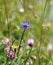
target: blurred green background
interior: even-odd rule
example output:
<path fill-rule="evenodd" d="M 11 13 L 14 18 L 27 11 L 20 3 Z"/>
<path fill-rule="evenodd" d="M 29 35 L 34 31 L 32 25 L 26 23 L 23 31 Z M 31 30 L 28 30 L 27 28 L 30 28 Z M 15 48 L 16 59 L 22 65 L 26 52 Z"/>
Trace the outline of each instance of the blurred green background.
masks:
<path fill-rule="evenodd" d="M 52 54 L 53 50 L 53 0 L 0 0 L 0 58 L 1 57 L 0 60 L 4 58 L 5 60 L 3 53 L 4 50 L 3 49 L 2 40 L 6 38 L 6 37 L 10 37 L 12 43 L 13 38 L 14 39 L 13 35 L 17 35 L 18 37 L 18 42 L 17 40 L 15 44 L 18 43 L 19 45 L 19 43 L 23 29 L 21 27 L 21 22 L 26 20 L 27 21 L 31 22 L 30 23 L 30 27 L 25 33 L 24 41 L 25 40 L 26 40 L 31 37 L 35 39 L 35 41 L 34 48 L 35 48 L 32 54 L 36 55 L 37 57 L 38 53 L 37 51 L 38 45 L 38 43 L 41 42 L 41 51 L 42 49 L 41 54 L 41 59 L 43 62 L 47 62 L 46 59 L 47 61 L 48 57 L 47 58 L 48 54 L 50 59 L 53 58 L 53 54 L 52 56 L 53 52 Z M 47 24 L 48 23 L 52 24 L 50 26 L 50 28 L 44 28 L 40 25 L 45 24 Z M 50 45 L 49 49 L 50 47 L 49 51 L 50 50 L 48 53 L 48 50 L 46 50 L 48 46 L 49 43 L 50 44 L 49 47 Z M 53 65 L 53 59 L 52 60 L 48 60 L 52 62 L 52 64 L 49 65 Z M 1 53 L 3 55 L 2 57 L 1 55 Z M 43 63 L 43 65 L 47 65 L 45 64 Z M 49 56 L 51 55 L 51 57 Z M 52 50 L 52 53 L 51 51 Z M 37 52 L 34 52 L 35 51 Z M 2 61 L 1 62 L 2 64 Z M 51 52 L 51 54 L 50 53 Z"/>

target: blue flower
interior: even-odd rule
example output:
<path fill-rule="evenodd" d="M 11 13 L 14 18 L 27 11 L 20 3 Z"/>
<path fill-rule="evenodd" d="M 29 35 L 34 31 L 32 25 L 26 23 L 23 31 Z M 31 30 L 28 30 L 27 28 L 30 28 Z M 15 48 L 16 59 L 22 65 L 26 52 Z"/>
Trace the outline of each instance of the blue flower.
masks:
<path fill-rule="evenodd" d="M 30 23 L 26 21 L 23 21 L 22 24 L 21 24 L 24 29 L 28 29 L 30 25 Z"/>

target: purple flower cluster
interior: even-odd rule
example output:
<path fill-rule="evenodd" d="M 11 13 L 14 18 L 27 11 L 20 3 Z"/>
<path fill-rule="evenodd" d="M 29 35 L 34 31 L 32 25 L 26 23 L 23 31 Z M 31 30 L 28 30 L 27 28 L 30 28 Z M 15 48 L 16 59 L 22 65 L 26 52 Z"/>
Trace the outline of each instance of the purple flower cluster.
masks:
<path fill-rule="evenodd" d="M 10 51 L 7 56 L 8 57 L 13 59 L 15 56 L 14 52 L 12 51 Z"/>
<path fill-rule="evenodd" d="M 30 23 L 27 21 L 23 21 L 21 24 L 21 25 L 24 29 L 28 29 L 30 27 Z"/>

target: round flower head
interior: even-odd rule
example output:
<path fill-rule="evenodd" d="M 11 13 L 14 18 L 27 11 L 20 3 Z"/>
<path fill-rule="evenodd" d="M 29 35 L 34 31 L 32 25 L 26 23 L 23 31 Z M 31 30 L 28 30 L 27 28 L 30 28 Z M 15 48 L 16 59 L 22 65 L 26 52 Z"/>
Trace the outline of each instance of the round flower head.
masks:
<path fill-rule="evenodd" d="M 19 11 L 20 13 L 24 13 L 24 8 L 20 8 Z"/>
<path fill-rule="evenodd" d="M 22 21 L 22 26 L 24 29 L 28 29 L 30 25 L 30 23 L 26 21 L 24 21 L 23 23 Z"/>
<path fill-rule="evenodd" d="M 33 46 L 34 42 L 35 41 L 31 38 L 32 39 L 28 39 L 27 42 L 29 46 Z"/>
<path fill-rule="evenodd" d="M 52 27 L 51 26 L 51 23 L 48 22 L 48 23 L 44 25 L 48 28 Z"/>
<path fill-rule="evenodd" d="M 14 49 L 16 49 L 20 46 L 14 45 L 12 45 L 13 50 Z"/>
<path fill-rule="evenodd" d="M 14 52 L 12 51 L 10 51 L 7 56 L 8 57 L 13 59 L 15 56 Z"/>
<path fill-rule="evenodd" d="M 8 45 L 10 40 L 7 38 L 3 41 L 4 46 L 5 45 Z"/>
<path fill-rule="evenodd" d="M 26 62 L 26 65 L 29 65 L 29 62 Z"/>
<path fill-rule="evenodd" d="M 6 47 L 5 50 L 7 53 L 9 52 L 10 48 L 8 47 Z"/>

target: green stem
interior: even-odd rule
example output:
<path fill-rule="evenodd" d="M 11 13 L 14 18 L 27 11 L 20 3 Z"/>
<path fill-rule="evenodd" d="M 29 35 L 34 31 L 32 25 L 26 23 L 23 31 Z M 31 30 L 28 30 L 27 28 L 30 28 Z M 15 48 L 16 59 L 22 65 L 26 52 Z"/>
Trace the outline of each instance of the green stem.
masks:
<path fill-rule="evenodd" d="M 29 51 L 29 54 L 27 56 L 25 62 L 24 60 L 24 65 L 25 65 L 30 56 L 32 48 L 32 46 Z"/>
<path fill-rule="evenodd" d="M 6 20 L 7 20 L 7 28 L 8 28 L 8 37 L 10 37 L 10 25 L 9 26 L 8 17 L 10 16 L 8 15 L 8 6 L 7 6 L 7 0 L 3 0 L 3 3 L 4 3 L 5 13 L 6 14 Z M 6 57 L 6 62 L 5 65 L 7 65 L 8 64 L 8 58 Z M 7 56 L 7 55 L 6 55 Z"/>
<path fill-rule="evenodd" d="M 21 46 L 24 35 L 25 31 L 25 29 L 24 29 L 22 34 L 19 46 L 18 50 L 17 55 L 18 56 Z"/>

